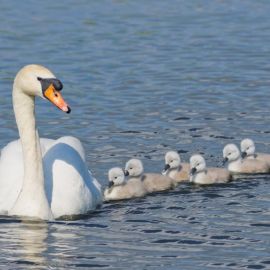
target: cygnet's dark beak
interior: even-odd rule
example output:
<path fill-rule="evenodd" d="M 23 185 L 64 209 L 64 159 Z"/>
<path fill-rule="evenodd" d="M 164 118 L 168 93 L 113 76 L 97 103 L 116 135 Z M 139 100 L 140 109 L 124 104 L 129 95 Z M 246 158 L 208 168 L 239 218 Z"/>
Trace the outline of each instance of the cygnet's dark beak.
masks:
<path fill-rule="evenodd" d="M 164 169 L 164 171 L 168 171 L 166 170 L 170 169 L 170 165 L 169 164 L 165 164 Z"/>
<path fill-rule="evenodd" d="M 242 159 L 243 159 L 247 156 L 247 152 L 242 152 L 241 155 Z"/>
<path fill-rule="evenodd" d="M 194 166 L 190 171 L 190 175 L 194 175 L 196 172 L 197 170 Z"/>
<path fill-rule="evenodd" d="M 113 181 L 109 181 L 108 188 L 111 188 L 114 184 L 114 182 Z"/>
<path fill-rule="evenodd" d="M 223 166 L 228 162 L 228 158 L 226 157 L 225 157 L 222 162 Z"/>
<path fill-rule="evenodd" d="M 124 170 L 124 174 L 125 176 L 129 176 L 129 172 L 126 170 Z"/>

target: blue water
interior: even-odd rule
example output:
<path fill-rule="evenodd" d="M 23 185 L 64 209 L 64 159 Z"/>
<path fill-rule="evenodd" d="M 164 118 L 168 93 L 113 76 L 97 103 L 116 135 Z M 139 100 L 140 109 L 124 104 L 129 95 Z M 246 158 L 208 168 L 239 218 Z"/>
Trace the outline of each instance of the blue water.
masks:
<path fill-rule="evenodd" d="M 0 4 L 0 148 L 10 141 L 18 138 L 11 102 L 12 81 L 18 70 L 27 63 L 38 63 L 49 67 L 64 84 L 63 94 L 73 110 L 70 115 L 63 114 L 46 101 L 38 99 L 36 109 L 40 136 L 54 138 L 66 135 L 77 136 L 83 143 L 86 151 L 88 164 L 96 178 L 105 186 L 108 169 L 114 166 L 122 166 L 131 157 L 141 157 L 146 171 L 159 172 L 163 169 L 163 156 L 167 150 L 180 150 L 183 161 L 187 161 L 192 153 L 203 153 L 209 166 L 220 166 L 223 145 L 230 142 L 239 143 L 245 136 L 254 139 L 259 151 L 270 152 L 270 120 L 269 116 L 270 84 L 270 1 L 209 0 L 131 1 L 127 0 L 73 1 L 16 1 L 2 0 Z M 81 219 L 73 221 L 59 221 L 51 223 L 25 222 L 4 216 L 0 217 L 0 269 L 226 269 L 270 269 L 270 176 L 252 176 L 226 185 L 200 188 L 185 184 L 172 191 L 139 199 L 104 204 L 101 208 Z"/>

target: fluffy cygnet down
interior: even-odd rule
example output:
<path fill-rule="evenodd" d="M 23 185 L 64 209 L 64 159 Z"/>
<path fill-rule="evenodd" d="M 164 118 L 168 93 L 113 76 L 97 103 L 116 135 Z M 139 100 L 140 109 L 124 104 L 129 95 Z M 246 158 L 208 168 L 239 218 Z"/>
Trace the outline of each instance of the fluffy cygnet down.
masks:
<path fill-rule="evenodd" d="M 166 153 L 165 158 L 165 166 L 163 172 L 162 170 L 162 174 L 167 176 L 173 179 L 174 183 L 178 183 L 189 180 L 190 164 L 188 163 L 181 163 L 181 159 L 179 154 L 177 152 L 173 151 L 170 151 Z"/>
<path fill-rule="evenodd" d="M 192 182 L 198 184 L 205 185 L 219 183 L 226 183 L 230 181 L 231 180 L 231 176 L 228 170 L 221 168 L 207 168 L 206 165 L 205 159 L 200 155 L 193 155 L 190 159 L 190 165 L 191 169 L 190 174 L 190 182 Z"/>
<path fill-rule="evenodd" d="M 141 181 L 146 191 L 149 193 L 160 191 L 164 191 L 170 189 L 175 186 L 174 185 L 173 180 L 169 177 L 160 174 L 150 173 L 144 173 L 143 165 L 141 161 L 137 159 L 130 159 L 126 164 L 125 168 L 125 172 L 126 176 L 129 176 L 129 181 L 134 181 L 138 179 Z"/>
<path fill-rule="evenodd" d="M 266 162 L 262 160 L 256 159 L 242 159 L 241 156 L 240 152 L 238 148 L 235 144 L 229 144 L 224 147 L 223 152 L 224 163 L 228 162 L 228 169 L 231 173 L 238 174 L 250 174 L 263 173 L 267 173 L 269 172 L 269 168 Z"/>
<path fill-rule="evenodd" d="M 141 197 L 145 195 L 146 191 L 141 181 L 140 180 L 126 181 L 123 169 L 116 167 L 111 169 L 110 169 L 108 173 L 109 182 L 109 186 L 105 189 L 104 194 L 104 199 L 105 201 L 116 200 L 128 199 L 132 198 Z"/>
<path fill-rule="evenodd" d="M 249 139 L 245 139 L 241 141 L 241 155 L 243 159 L 252 159 L 259 160 L 263 161 L 267 163 L 269 168 L 270 168 L 270 154 L 262 153 L 256 153 L 256 150 L 255 145 L 253 140 Z"/>

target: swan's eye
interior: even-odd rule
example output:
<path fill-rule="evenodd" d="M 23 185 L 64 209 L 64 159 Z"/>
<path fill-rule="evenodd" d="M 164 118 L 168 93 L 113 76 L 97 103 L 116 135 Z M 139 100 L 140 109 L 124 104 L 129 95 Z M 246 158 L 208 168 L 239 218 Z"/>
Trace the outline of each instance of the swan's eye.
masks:
<path fill-rule="evenodd" d="M 57 92 L 54 92 L 54 96 L 57 97 L 58 97 L 58 96 Z"/>

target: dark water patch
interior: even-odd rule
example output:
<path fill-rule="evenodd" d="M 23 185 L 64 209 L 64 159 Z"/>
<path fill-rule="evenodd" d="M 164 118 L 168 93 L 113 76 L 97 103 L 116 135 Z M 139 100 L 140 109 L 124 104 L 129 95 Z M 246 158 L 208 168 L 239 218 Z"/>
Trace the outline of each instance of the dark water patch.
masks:
<path fill-rule="evenodd" d="M 99 228 L 103 229 L 108 227 L 107 225 L 101 224 L 85 223 L 78 223 L 72 222 L 70 223 L 66 223 L 67 226 L 73 226 L 84 227 L 95 228 Z"/>
<path fill-rule="evenodd" d="M 220 235 L 215 235 L 217 236 L 213 236 L 209 237 L 212 239 L 221 240 L 226 240 L 230 239 L 230 236 Z"/>
<path fill-rule="evenodd" d="M 144 213 L 144 211 L 140 210 L 131 210 L 127 211 L 127 214 L 132 214 L 139 215 Z"/>
<path fill-rule="evenodd" d="M 173 255 L 163 255 L 160 257 L 165 258 L 177 258 L 179 256 Z"/>
<path fill-rule="evenodd" d="M 223 246 L 226 244 L 222 242 L 209 242 L 210 245 L 217 246 Z"/>
<path fill-rule="evenodd" d="M 193 240 L 181 240 L 177 242 L 180 244 L 195 245 L 200 245 L 205 243 L 205 241 Z"/>
<path fill-rule="evenodd" d="M 142 230 L 142 232 L 147 233 L 155 233 L 153 234 L 157 233 L 162 232 L 162 230 L 156 229 L 157 230 L 153 229 L 145 229 L 147 230 Z"/>
<path fill-rule="evenodd" d="M 188 153 L 188 150 L 178 150 L 176 151 L 180 154 Z"/>
<path fill-rule="evenodd" d="M 24 265 L 30 265 L 28 266 L 33 265 L 37 265 L 39 264 L 31 261 L 23 260 L 19 260 L 14 262 L 15 264 Z"/>
<path fill-rule="evenodd" d="M 270 223 L 251 223 L 250 226 L 261 227 L 270 227 Z"/>
<path fill-rule="evenodd" d="M 138 134 L 143 133 L 141 131 L 129 130 L 125 131 L 121 131 L 118 133 L 127 134 Z"/>
<path fill-rule="evenodd" d="M 80 263 L 76 264 L 72 264 L 68 265 L 71 267 L 82 268 L 110 268 L 110 265 L 96 264 Z"/>
<path fill-rule="evenodd" d="M 236 205 L 242 205 L 238 202 L 229 202 L 225 204 L 229 206 Z"/>
<path fill-rule="evenodd" d="M 177 117 L 179 118 L 175 118 L 174 121 L 179 121 L 182 120 L 180 121 L 186 120 L 190 120 L 190 118 L 188 117 Z"/>
<path fill-rule="evenodd" d="M 160 222 L 157 220 L 147 220 L 133 219 L 128 219 L 126 220 L 125 221 L 125 222 L 130 223 L 146 223 L 155 224 Z"/>
<path fill-rule="evenodd" d="M 203 196 L 209 198 L 213 199 L 216 198 L 223 198 L 224 196 L 220 194 L 210 193 L 204 193 Z"/>
<path fill-rule="evenodd" d="M 233 140 L 236 138 L 233 137 L 221 135 L 215 135 L 211 134 L 210 136 L 209 134 L 209 137 L 219 139 Z"/>
<path fill-rule="evenodd" d="M 179 241 L 176 239 L 162 239 L 158 240 L 152 241 L 152 243 L 156 244 L 160 244 L 175 243 Z"/>
<path fill-rule="evenodd" d="M 197 131 L 205 129 L 203 128 L 190 128 L 189 131 L 194 132 L 192 131 Z"/>
<path fill-rule="evenodd" d="M 262 264 L 270 265 L 270 260 L 264 260 L 266 261 L 261 261 Z"/>
<path fill-rule="evenodd" d="M 252 264 L 250 265 L 246 265 L 246 268 L 249 269 L 265 269 L 265 266 L 256 264 Z"/>
<path fill-rule="evenodd" d="M 181 232 L 177 231 L 165 231 L 166 233 L 171 234 L 179 234 Z"/>
<path fill-rule="evenodd" d="M 185 208 L 184 207 L 176 206 L 169 206 L 171 207 L 167 207 L 166 209 L 171 210 L 185 210 Z"/>

